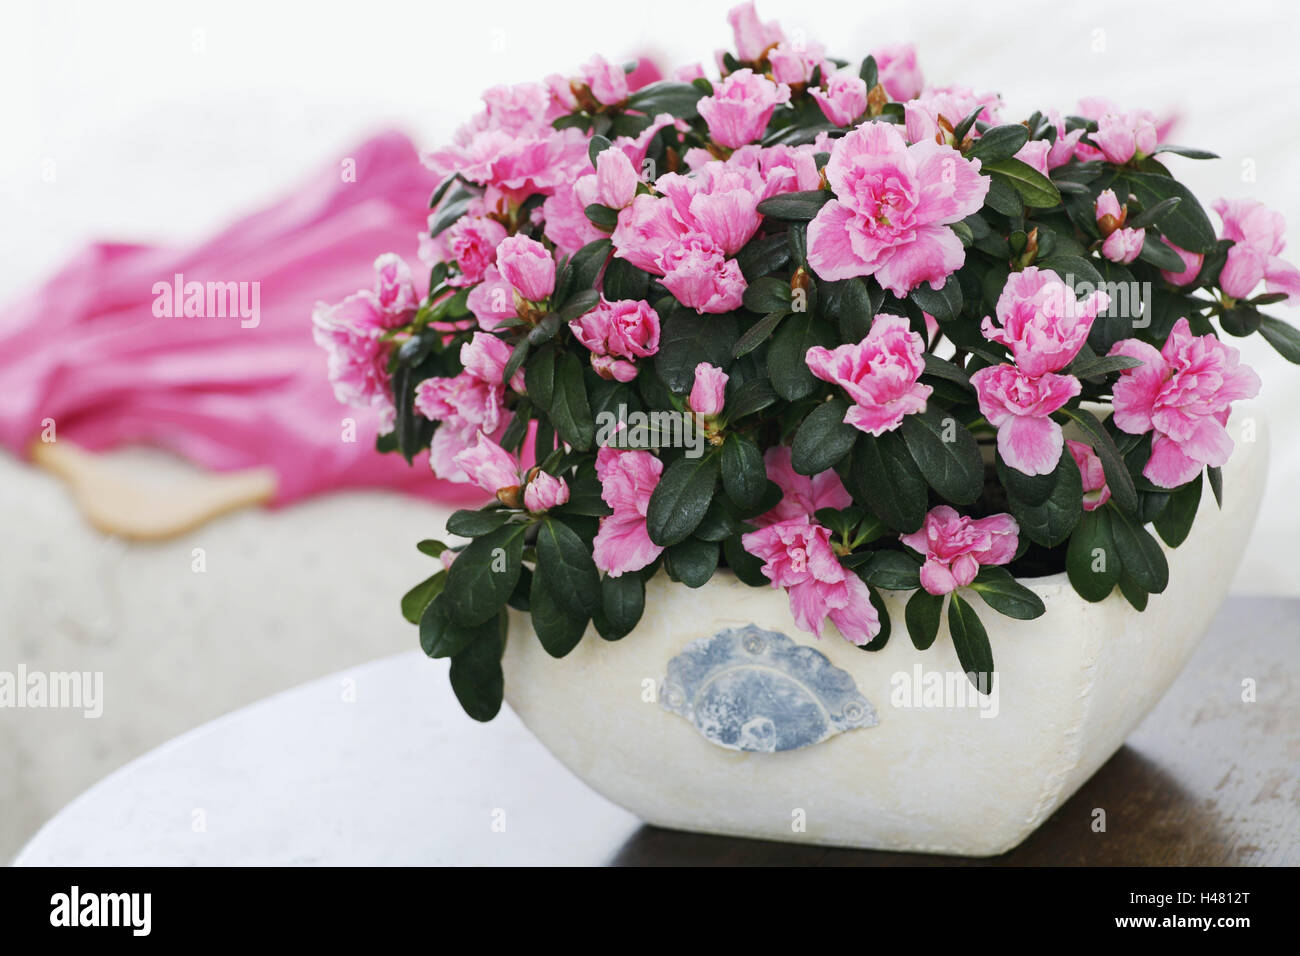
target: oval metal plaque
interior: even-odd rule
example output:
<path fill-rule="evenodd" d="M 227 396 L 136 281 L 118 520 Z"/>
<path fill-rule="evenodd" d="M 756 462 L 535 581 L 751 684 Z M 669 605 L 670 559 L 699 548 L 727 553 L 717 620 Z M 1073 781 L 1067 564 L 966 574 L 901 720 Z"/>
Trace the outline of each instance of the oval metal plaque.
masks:
<path fill-rule="evenodd" d="M 798 644 L 782 633 L 761 629 L 752 624 L 693 641 L 670 661 L 660 694 L 661 706 L 687 719 L 710 741 L 727 749 L 757 752 L 778 752 L 814 745 L 846 730 L 877 725 L 878 720 L 872 704 L 858 690 L 850 673 L 834 666 L 824 654 L 814 648 Z"/>

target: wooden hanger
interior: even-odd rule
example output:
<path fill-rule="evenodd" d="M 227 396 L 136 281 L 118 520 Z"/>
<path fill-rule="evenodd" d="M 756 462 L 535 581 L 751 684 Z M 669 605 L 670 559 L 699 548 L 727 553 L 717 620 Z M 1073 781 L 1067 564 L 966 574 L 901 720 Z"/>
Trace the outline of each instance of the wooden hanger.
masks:
<path fill-rule="evenodd" d="M 161 482 L 142 480 L 126 473 L 126 469 L 65 440 L 46 442 L 37 440 L 31 448 L 32 462 L 62 479 L 68 486 L 74 501 L 91 525 L 106 533 L 139 540 L 160 540 L 170 538 L 202 525 L 216 517 L 244 507 L 262 504 L 273 498 L 277 485 L 276 474 L 268 467 L 199 475 Z"/>

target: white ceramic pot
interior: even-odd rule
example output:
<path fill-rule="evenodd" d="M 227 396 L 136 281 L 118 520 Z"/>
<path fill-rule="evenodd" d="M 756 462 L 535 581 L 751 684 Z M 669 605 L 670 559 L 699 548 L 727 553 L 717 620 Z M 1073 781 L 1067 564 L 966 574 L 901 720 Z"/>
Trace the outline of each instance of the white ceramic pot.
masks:
<path fill-rule="evenodd" d="M 592 629 L 569 657 L 555 661 L 542 650 L 523 615 L 514 615 L 505 661 L 507 701 L 544 745 L 591 787 L 651 824 L 685 830 L 818 844 L 981 856 L 999 854 L 1019 844 L 1108 759 L 1164 693 L 1191 655 L 1221 604 L 1252 528 L 1267 471 L 1267 437 L 1257 412 L 1242 405 L 1229 425 L 1238 447 L 1224 470 L 1224 506 L 1220 512 L 1207 488 L 1194 529 L 1181 547 L 1169 552 L 1170 585 L 1139 614 L 1117 593 L 1093 605 L 1075 595 L 1063 573 L 1025 581 L 1045 602 L 1048 613 L 1033 622 L 1008 619 L 971 598 L 987 628 L 997 668 L 996 696 L 967 706 L 905 706 L 904 689 L 912 689 L 917 674 L 959 675 L 960 669 L 945 621 L 934 645 L 923 653 L 913 648 L 902 623 L 906 592 L 886 595 L 895 633 L 882 652 L 865 652 L 843 641 L 830 625 L 821 641 L 795 626 L 784 591 L 747 587 L 725 572 L 695 591 L 658 576 L 648 584 L 645 616 L 636 631 L 617 643 L 604 642 Z M 742 727 L 741 751 L 721 746 L 682 713 L 682 680 L 695 689 L 701 678 L 685 665 L 716 690 L 732 679 L 749 680 L 751 694 L 767 695 L 754 714 L 718 714 L 717 703 L 736 705 L 736 697 L 713 693 L 713 713 L 696 715 L 707 733 Z M 704 658 L 699 644 L 669 673 L 669 664 L 692 643 L 753 625 L 723 657 L 760 651 L 751 666 Z M 798 748 L 754 753 L 785 731 L 822 741 Z M 780 637 L 755 637 L 761 628 L 815 649 L 771 660 Z M 839 686 L 819 655 L 853 681 Z M 871 707 L 841 704 L 860 693 Z"/>

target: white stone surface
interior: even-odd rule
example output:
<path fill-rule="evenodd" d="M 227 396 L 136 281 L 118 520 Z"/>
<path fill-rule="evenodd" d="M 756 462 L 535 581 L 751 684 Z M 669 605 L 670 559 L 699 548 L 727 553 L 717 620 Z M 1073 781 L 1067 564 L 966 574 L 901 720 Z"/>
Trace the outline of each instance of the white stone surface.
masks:
<path fill-rule="evenodd" d="M 103 715 L 93 720 L 74 709 L 0 709 L 0 860 L 6 859 L 67 801 L 123 763 L 195 726 L 290 686 L 375 657 L 418 647 L 415 629 L 401 618 L 397 604 L 404 590 L 438 567 L 414 548 L 416 540 L 441 534 L 448 510 L 401 494 L 360 491 L 320 497 L 288 509 L 239 511 L 166 543 L 128 543 L 102 534 L 86 525 L 59 481 L 0 452 L 0 671 L 103 673 Z M 146 467 L 153 479 L 190 468 L 160 454 L 123 456 L 122 467 Z"/>
<path fill-rule="evenodd" d="M 15 860 L 16 865 L 103 866 L 126 865 L 597 865 L 605 862 L 640 825 L 632 815 L 596 795 L 560 766 L 506 708 L 490 725 L 476 724 L 461 712 L 447 682 L 447 661 L 430 661 L 416 650 L 363 665 L 271 697 L 191 731 L 119 770 L 77 798 L 34 837 Z"/>
<path fill-rule="evenodd" d="M 988 631 L 997 668 L 998 716 L 984 718 L 977 708 L 900 708 L 892 705 L 892 676 L 899 672 L 960 670 L 945 621 L 932 648 L 915 651 L 901 623 L 906 593 L 887 596 L 896 631 L 883 652 L 865 652 L 840 639 L 831 627 L 821 641 L 796 627 L 783 591 L 750 588 L 723 574 L 695 591 L 658 576 L 648 586 L 645 617 L 633 635 L 612 644 L 590 632 L 569 656 L 558 662 L 542 651 L 523 616 L 514 615 L 506 656 L 506 696 L 513 709 L 548 748 L 593 788 L 648 822 L 681 829 L 799 842 L 980 856 L 997 854 L 1017 845 L 1114 753 L 1178 675 L 1220 606 L 1253 525 L 1268 461 L 1267 431 L 1244 405 L 1229 424 L 1239 447 L 1224 470 L 1225 502 L 1221 512 L 1207 490 L 1190 537 L 1170 557 L 1170 587 L 1139 614 L 1117 593 L 1099 604 L 1087 604 L 1073 592 L 1064 574 L 1027 581 L 1047 604 L 1047 614 L 1035 621 L 1011 621 L 973 600 Z M 772 754 L 737 752 L 716 747 L 681 717 L 663 709 L 646 690 L 659 687 L 669 660 L 695 639 L 752 623 L 814 646 L 854 679 L 879 714 L 879 726 L 845 732 L 813 747 Z M 1250 420 L 1257 440 L 1241 442 L 1242 423 Z M 792 828 L 805 819 L 806 833 Z"/>

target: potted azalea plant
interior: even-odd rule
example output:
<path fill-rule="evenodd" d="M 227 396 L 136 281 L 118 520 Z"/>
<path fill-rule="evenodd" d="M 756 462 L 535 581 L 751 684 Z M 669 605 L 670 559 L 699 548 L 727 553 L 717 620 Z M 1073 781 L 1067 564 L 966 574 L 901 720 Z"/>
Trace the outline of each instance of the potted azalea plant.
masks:
<path fill-rule="evenodd" d="M 1179 571 L 1180 545 L 1203 523 L 1207 554 L 1239 552 L 1254 506 L 1220 533 L 1232 406 L 1261 388 L 1232 340 L 1259 333 L 1291 362 L 1300 362 L 1300 332 L 1261 309 L 1300 293 L 1300 271 L 1282 259 L 1282 217 L 1247 198 L 1215 202 L 1220 229 L 1168 164 L 1213 154 L 1170 144 L 1153 114 L 1086 100 L 1075 114 L 1007 115 L 998 96 L 924 82 L 910 47 L 883 47 L 858 60 L 838 60 L 816 43 L 794 43 L 746 3 L 729 14 L 735 41 L 710 72 L 696 65 L 644 86 L 598 56 L 576 74 L 487 91 L 484 111 L 424 160 L 438 180 L 419 254 L 429 267 L 428 287 L 394 254 L 379 259 L 375 286 L 314 315 L 338 397 L 383 412 L 379 451 L 427 457 L 436 476 L 479 485 L 488 504 L 450 514 L 445 530 L 460 542 L 420 541 L 439 566 L 401 600 L 429 656 L 450 659 L 451 688 L 471 718 L 491 720 L 505 696 L 566 762 L 648 819 L 704 829 L 792 838 L 782 824 L 699 808 L 743 786 L 729 749 L 761 761 L 860 725 L 881 728 L 852 738 L 878 748 L 890 722 L 880 683 L 917 655 L 936 654 L 984 699 L 1005 690 L 1007 727 L 1068 710 L 1063 697 L 1034 703 L 1029 688 L 1087 697 L 1110 649 L 1084 662 L 1048 638 L 1033 652 L 1023 635 L 1068 633 L 1082 622 L 1144 648 L 1140 619 L 1180 626 L 1179 609 L 1155 601 L 1175 579 L 1217 604 L 1204 568 Z M 927 820 L 877 827 L 841 807 L 815 840 L 988 853 L 1020 838 L 1111 752 L 1180 667 L 1190 645 L 1179 636 L 1142 691 L 1081 751 L 1023 758 L 1060 785 L 1034 793 L 1017 830 L 957 820 L 957 836 Z M 627 768 L 591 769 L 630 747 L 670 752 L 701 788 L 693 808 L 657 809 L 654 800 L 681 802 Z M 1013 746 L 962 714 L 963 724 L 900 730 L 903 751 L 943 750 L 942 734 L 970 752 Z M 759 651 L 787 684 L 743 683 L 723 692 L 710 669 Z M 620 707 L 635 713 L 629 739 L 588 736 Z M 753 699 L 790 686 L 811 697 L 751 714 Z M 837 674 L 834 694 L 799 669 L 824 663 Z M 906 795 L 884 791 L 862 797 L 879 815 Z M 851 753 L 837 742 L 823 748 L 835 768 Z M 1087 687 L 1041 676 L 1058 665 Z M 769 785 L 788 790 L 789 763 Z M 718 715 L 745 710 L 737 728 Z"/>

